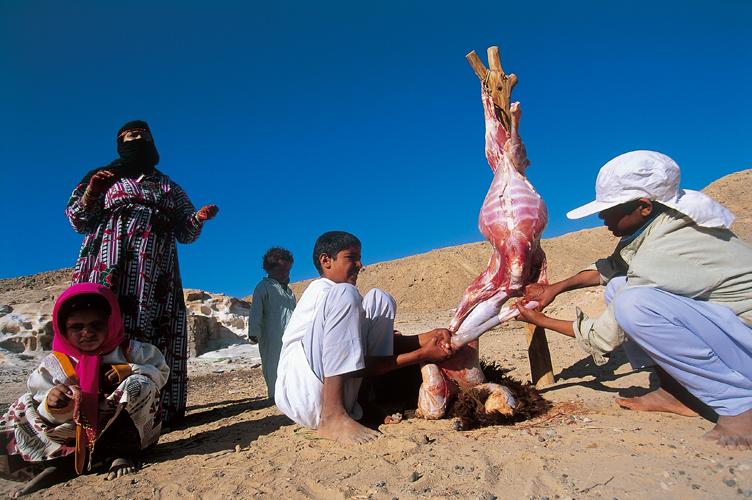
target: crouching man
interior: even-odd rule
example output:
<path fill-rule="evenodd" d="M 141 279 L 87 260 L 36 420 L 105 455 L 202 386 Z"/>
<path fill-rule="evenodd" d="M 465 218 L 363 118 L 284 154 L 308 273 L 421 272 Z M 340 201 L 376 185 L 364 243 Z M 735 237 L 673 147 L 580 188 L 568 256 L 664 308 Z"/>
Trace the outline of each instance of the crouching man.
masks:
<path fill-rule="evenodd" d="M 720 447 L 745 450 L 752 447 L 752 247 L 738 238 L 729 229 L 735 216 L 705 194 L 679 189 L 680 173 L 678 165 L 669 157 L 653 151 L 633 151 L 611 160 L 600 170 L 596 183 L 596 200 L 567 214 L 574 219 L 597 213 L 614 235 L 622 238 L 612 256 L 597 261 L 592 267 L 560 283 L 529 286 L 525 299 L 539 301 L 539 311 L 564 291 L 606 283 L 606 312 L 594 321 L 578 310 L 575 322 L 557 320 L 520 306 L 520 319 L 573 337 L 601 365 L 617 346 L 623 344 L 633 366 L 655 365 L 661 385 L 659 389 L 639 398 L 616 400 L 622 407 L 644 411 L 666 411 L 689 416 L 698 415 L 680 394 L 682 387 L 719 415 L 717 425 L 703 437 L 708 440 L 715 440 Z M 673 382 L 680 383 L 677 389 L 670 387 Z"/>

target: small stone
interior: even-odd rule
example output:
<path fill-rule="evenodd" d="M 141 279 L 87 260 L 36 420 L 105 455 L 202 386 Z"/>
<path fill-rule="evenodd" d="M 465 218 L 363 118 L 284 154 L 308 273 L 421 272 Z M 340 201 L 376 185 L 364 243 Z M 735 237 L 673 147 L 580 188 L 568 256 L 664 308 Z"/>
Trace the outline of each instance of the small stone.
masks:
<path fill-rule="evenodd" d="M 376 483 L 376 487 L 377 487 L 381 488 L 386 486 L 386 483 L 384 481 L 380 481 Z"/>
<path fill-rule="evenodd" d="M 551 436 L 555 435 L 556 433 L 556 431 L 552 430 L 550 430 L 546 432 L 546 435 Z"/>
<path fill-rule="evenodd" d="M 681 470 L 679 470 L 678 473 L 680 475 L 685 475 L 685 471 Z"/>
<path fill-rule="evenodd" d="M 662 481 L 660 481 L 660 486 L 663 490 L 668 491 L 670 491 L 670 487 L 666 482 Z"/>
<path fill-rule="evenodd" d="M 744 495 L 745 498 L 751 498 L 752 496 L 752 490 L 745 490 L 743 495 Z"/>
<path fill-rule="evenodd" d="M 419 473 L 416 471 L 414 471 L 411 476 L 411 482 L 416 482 L 421 477 Z"/>
<path fill-rule="evenodd" d="M 724 482 L 727 486 L 732 487 L 736 485 L 736 481 L 732 479 L 728 479 L 730 480 L 724 480 Z"/>
<path fill-rule="evenodd" d="M 700 486 L 696 484 L 694 484 L 691 486 L 693 490 L 699 490 L 700 488 Z"/>
<path fill-rule="evenodd" d="M 546 441 L 544 437 L 540 436 L 538 438 L 539 443 L 540 442 L 544 442 Z"/>

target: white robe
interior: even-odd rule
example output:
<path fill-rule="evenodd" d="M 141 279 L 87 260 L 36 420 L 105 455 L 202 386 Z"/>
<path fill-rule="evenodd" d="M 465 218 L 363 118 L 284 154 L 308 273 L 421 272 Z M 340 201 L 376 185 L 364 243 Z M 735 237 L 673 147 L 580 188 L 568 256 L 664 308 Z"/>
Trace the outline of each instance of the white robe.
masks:
<path fill-rule="evenodd" d="M 353 284 L 336 284 L 325 277 L 312 282 L 301 298 L 293 314 L 283 337 L 283 345 L 278 368 L 275 399 L 278 408 L 300 425 L 315 429 L 320 422 L 323 394 L 323 379 L 318 377 L 314 371 L 318 371 L 325 377 L 351 373 L 365 368 L 364 356 L 387 356 L 393 354 L 393 330 L 396 304 L 393 298 L 380 290 L 371 290 L 364 301 Z M 362 417 L 362 410 L 356 401 L 362 378 L 349 378 L 345 388 L 345 406 L 351 417 L 357 420 Z M 306 352 L 304 344 L 311 351 Z"/>

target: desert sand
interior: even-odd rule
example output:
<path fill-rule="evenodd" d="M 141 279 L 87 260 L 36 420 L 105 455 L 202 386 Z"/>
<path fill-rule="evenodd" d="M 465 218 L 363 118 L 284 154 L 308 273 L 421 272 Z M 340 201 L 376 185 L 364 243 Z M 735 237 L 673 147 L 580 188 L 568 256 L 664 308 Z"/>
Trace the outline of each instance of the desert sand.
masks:
<path fill-rule="evenodd" d="M 712 419 L 620 409 L 613 398 L 640 396 L 656 387 L 657 381 L 651 370 L 632 370 L 622 351 L 618 349 L 607 364 L 598 368 L 574 340 L 548 331 L 556 383 L 540 392 L 553 406 L 546 415 L 511 426 L 497 426 L 457 432 L 451 419 L 431 421 L 415 418 L 409 410 L 401 424 L 380 426 L 383 437 L 365 446 L 347 446 L 319 439 L 316 432 L 294 424 L 268 401 L 260 367 L 242 363 L 209 366 L 192 365 L 186 419 L 163 435 L 157 447 L 144 455 L 145 464 L 137 474 L 108 482 L 100 470 L 33 494 L 25 498 L 130 499 L 240 499 L 247 498 L 386 499 L 451 498 L 474 499 L 514 498 L 535 499 L 599 498 L 636 499 L 663 498 L 671 499 L 752 498 L 752 451 L 730 451 L 700 438 L 714 426 Z M 363 294 L 376 285 L 396 296 L 399 309 L 396 328 L 405 333 L 418 333 L 447 325 L 465 287 L 485 266 L 490 252 L 487 242 L 435 250 L 424 254 L 366 267 L 357 284 Z M 543 241 L 552 281 L 565 278 L 612 250 L 616 240 L 601 227 Z M 481 358 L 501 364 L 513 378 L 526 382 L 530 377 L 523 323 L 509 322 L 481 337 Z M 732 230 L 752 243 L 752 196 L 749 189 L 752 169 L 721 178 L 704 190 L 738 215 Z M 66 271 L 0 281 L 0 302 L 33 293 L 49 293 L 65 283 Z M 547 309 L 554 318 L 573 319 L 575 304 L 593 316 L 605 309 L 600 289 L 566 293 Z M 0 409 L 4 410 L 24 389 L 25 375 L 34 365 L 30 364 L 0 373 Z M 0 479 L 0 494 L 6 495 L 17 484 Z M 307 282 L 292 284 L 299 298 Z"/>

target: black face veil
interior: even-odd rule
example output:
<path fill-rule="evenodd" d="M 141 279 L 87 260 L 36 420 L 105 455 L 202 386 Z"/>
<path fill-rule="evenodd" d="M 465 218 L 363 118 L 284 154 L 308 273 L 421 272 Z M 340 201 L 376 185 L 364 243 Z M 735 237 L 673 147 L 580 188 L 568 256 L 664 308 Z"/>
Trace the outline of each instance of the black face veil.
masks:
<path fill-rule="evenodd" d="M 109 170 L 118 178 L 136 178 L 143 174 L 150 174 L 158 171 L 154 168 L 159 162 L 159 155 L 153 140 L 147 140 L 143 137 L 132 141 L 123 141 L 124 132 L 135 129 L 143 129 L 151 134 L 148 124 L 144 121 L 136 120 L 127 123 L 118 130 L 117 139 L 117 150 L 120 157 L 106 166 L 92 170 L 81 180 L 80 184 L 88 183 L 92 176 L 103 170 Z"/>

